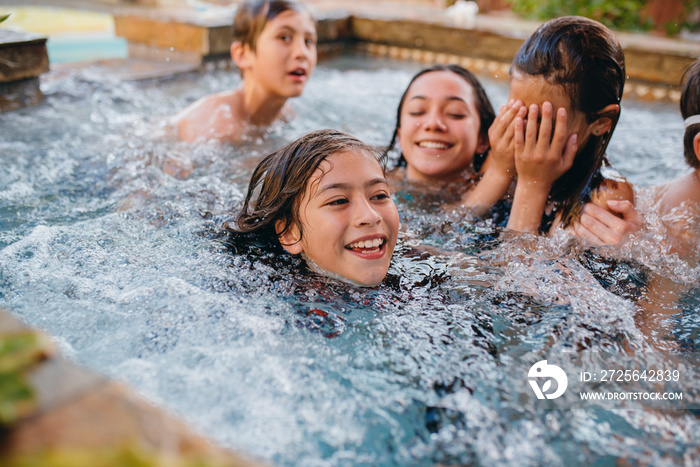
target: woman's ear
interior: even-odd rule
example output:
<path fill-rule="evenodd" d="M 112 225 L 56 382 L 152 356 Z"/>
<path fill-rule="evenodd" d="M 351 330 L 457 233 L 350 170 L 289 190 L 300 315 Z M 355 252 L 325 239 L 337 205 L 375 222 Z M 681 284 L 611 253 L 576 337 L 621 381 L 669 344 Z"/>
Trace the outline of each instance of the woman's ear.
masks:
<path fill-rule="evenodd" d="M 489 139 L 487 133 L 480 133 L 478 141 L 478 144 L 475 150 L 475 154 L 482 154 L 484 153 L 489 149 L 490 145 Z"/>
<path fill-rule="evenodd" d="M 591 124 L 591 132 L 595 135 L 600 135 L 604 134 L 609 131 L 612 127 L 613 121 L 613 117 L 619 114 L 620 110 L 620 106 L 617 104 L 610 104 L 601 110 L 598 114 L 600 117 Z"/>
<path fill-rule="evenodd" d="M 304 251 L 301 242 L 301 233 L 296 223 L 292 223 L 285 231 L 285 220 L 279 218 L 275 223 L 275 230 L 281 245 L 285 250 L 291 254 L 298 254 Z"/>
<path fill-rule="evenodd" d="M 239 41 L 234 41 L 231 45 L 230 49 L 230 53 L 233 60 L 236 65 L 242 70 L 250 68 L 251 64 L 250 56 L 252 53 L 249 46 L 244 44 Z"/>
<path fill-rule="evenodd" d="M 700 132 L 694 136 L 693 143 L 693 145 L 694 153 L 697 159 L 700 161 Z"/>

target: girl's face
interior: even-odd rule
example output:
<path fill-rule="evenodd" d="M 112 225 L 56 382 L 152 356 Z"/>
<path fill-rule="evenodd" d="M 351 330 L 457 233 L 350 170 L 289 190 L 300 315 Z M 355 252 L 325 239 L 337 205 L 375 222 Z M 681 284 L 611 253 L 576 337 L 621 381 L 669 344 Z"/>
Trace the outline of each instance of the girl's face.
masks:
<path fill-rule="evenodd" d="M 397 239 L 399 224 L 398 210 L 390 196 L 389 188 L 380 165 L 374 157 L 360 152 L 341 152 L 330 156 L 322 162 L 309 181 L 300 204 L 299 218 L 303 228 L 303 235 L 299 241 L 299 229 L 293 226 L 279 239 L 285 249 L 292 254 L 304 253 L 315 266 L 361 285 L 370 286 L 379 284 L 386 276 L 391 258 Z"/>
<path fill-rule="evenodd" d="M 477 109 L 473 89 L 470 84 L 458 75 L 450 71 L 433 71 L 418 77 L 411 85 L 406 95 L 399 119 L 398 140 L 403 154 L 407 162 L 407 178 L 411 180 L 430 182 L 450 182 L 458 180 L 472 162 L 475 154 L 484 152 L 488 147 L 488 139 L 480 136 L 481 125 L 479 113 Z"/>
<path fill-rule="evenodd" d="M 315 25 L 309 13 L 287 10 L 268 21 L 257 39 L 256 50 L 252 51 L 246 47 L 245 59 L 242 67 L 246 72 L 246 80 L 253 81 L 262 87 L 267 93 L 286 98 L 300 96 L 315 67 L 317 60 L 316 44 L 317 40 Z"/>
<path fill-rule="evenodd" d="M 548 82 L 544 77 L 528 75 L 514 71 L 511 78 L 509 100 L 521 100 L 527 108 L 535 103 L 540 109 L 540 120 L 542 105 L 546 100 L 553 105 L 553 116 L 556 116 L 557 109 L 565 108 L 567 116 L 567 137 L 574 133 L 578 134 L 577 143 L 579 148 L 583 148 L 594 129 L 596 122 L 589 124 L 586 120 L 585 113 L 578 111 L 573 111 L 570 98 L 563 87 Z"/>

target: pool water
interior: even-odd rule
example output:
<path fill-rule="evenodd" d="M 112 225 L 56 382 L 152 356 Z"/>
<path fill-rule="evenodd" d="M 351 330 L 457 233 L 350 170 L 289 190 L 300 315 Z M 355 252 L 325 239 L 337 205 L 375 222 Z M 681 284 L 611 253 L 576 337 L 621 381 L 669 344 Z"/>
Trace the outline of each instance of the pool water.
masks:
<path fill-rule="evenodd" d="M 614 465 L 621 460 L 645 465 L 691 465 L 700 454 L 698 343 L 700 339 L 698 273 L 694 265 L 662 253 L 654 230 L 616 251 L 601 249 L 589 253 L 562 237 L 525 240 L 500 237 L 492 222 L 471 222 L 441 210 L 420 193 L 396 193 L 405 231 L 385 285 L 375 289 L 359 289 L 304 273 L 297 260 L 268 254 L 264 248 L 233 243 L 220 228 L 243 198 L 251 172 L 262 155 L 311 130 L 328 127 L 344 130 L 374 144 L 388 144 L 399 96 L 419 65 L 347 56 L 321 63 L 303 96 L 291 102 L 299 117 L 234 147 L 213 142 L 190 144 L 169 140 L 162 121 L 202 95 L 236 86 L 240 79 L 234 71 L 218 70 L 185 78 L 135 84 L 108 80 L 88 69 L 42 81 L 43 104 L 0 116 L 0 304 L 29 324 L 49 331 L 65 354 L 81 364 L 128 384 L 148 399 L 176 413 L 213 440 L 277 465 Z M 663 391 L 683 391 L 683 400 L 661 406 L 637 402 L 598 404 L 575 401 L 573 389 L 584 385 L 571 375 L 567 394 L 558 401 L 537 401 L 526 380 L 529 365 L 544 359 L 572 368 L 584 361 L 610 368 L 659 368 L 680 370 L 680 380 L 664 382 Z M 623 114 L 609 149 L 613 164 L 639 186 L 648 186 L 685 173 L 681 149 L 681 119 L 675 104 L 623 102 Z M 665 308 L 643 289 L 661 275 L 676 286 L 678 298 Z M 496 108 L 507 98 L 507 84 L 481 78 Z M 459 254 L 424 256 L 411 253 L 414 240 Z M 627 389 L 623 383 L 614 382 L 604 389 Z M 646 301 L 657 307 L 642 312 Z"/>
<path fill-rule="evenodd" d="M 111 15 L 107 13 L 46 6 L 33 6 L 7 5 L 0 7 L 0 15 L 10 14 L 8 18 L 0 24 L 0 28 L 4 28 L 40 34 L 47 37 L 47 50 L 50 63 L 54 65 L 112 59 L 122 59 L 128 56 L 127 40 L 116 36 L 114 30 L 114 21 Z"/>
<path fill-rule="evenodd" d="M 128 47 L 125 39 L 109 34 L 97 33 L 95 34 L 63 34 L 50 37 L 47 42 L 47 50 L 50 62 L 53 64 L 65 64 L 96 61 L 94 60 L 124 59 L 128 57 Z"/>

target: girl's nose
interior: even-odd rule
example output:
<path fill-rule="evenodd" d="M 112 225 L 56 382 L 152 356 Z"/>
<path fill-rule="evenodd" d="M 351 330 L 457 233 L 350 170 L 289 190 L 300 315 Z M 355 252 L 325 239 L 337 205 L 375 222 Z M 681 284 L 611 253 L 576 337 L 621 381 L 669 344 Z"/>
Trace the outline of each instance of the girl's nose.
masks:
<path fill-rule="evenodd" d="M 446 131 L 447 127 L 442 117 L 439 112 L 431 112 L 426 116 L 426 120 L 424 124 L 427 130 L 438 131 Z"/>
<path fill-rule="evenodd" d="M 372 205 L 369 200 L 362 200 L 361 202 L 357 203 L 355 211 L 355 221 L 357 225 L 362 226 L 370 226 L 378 224 L 382 218 L 378 211 Z"/>

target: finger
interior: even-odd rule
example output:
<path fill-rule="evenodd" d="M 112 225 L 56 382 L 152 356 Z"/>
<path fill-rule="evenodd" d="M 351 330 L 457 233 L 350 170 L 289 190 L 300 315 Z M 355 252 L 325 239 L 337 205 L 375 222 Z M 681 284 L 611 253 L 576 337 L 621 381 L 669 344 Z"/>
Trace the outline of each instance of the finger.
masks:
<path fill-rule="evenodd" d="M 544 145 L 549 146 L 550 141 L 552 136 L 552 126 L 553 122 L 552 117 L 552 104 L 546 100 L 542 105 L 542 116 L 539 129 L 538 143 Z"/>
<path fill-rule="evenodd" d="M 517 113 L 517 111 L 513 108 L 516 104 L 511 100 L 508 105 L 504 105 L 499 109 L 499 113 L 494 120 L 494 121 L 489 129 L 489 137 L 493 137 L 495 139 L 500 139 L 506 132 L 512 121 Z"/>
<path fill-rule="evenodd" d="M 627 231 L 625 221 L 624 221 L 602 208 L 591 203 L 587 203 L 580 217 L 579 222 L 583 227 L 602 242 L 602 244 L 611 245 L 620 243 L 623 239 Z"/>
<path fill-rule="evenodd" d="M 525 141 L 527 142 L 528 146 L 534 148 L 537 138 L 538 122 L 538 118 L 539 108 L 536 104 L 532 104 L 529 108 L 527 119 L 527 123 L 525 129 Z"/>
<path fill-rule="evenodd" d="M 623 219 L 640 228 L 644 220 L 641 215 L 634 206 L 633 203 L 628 200 L 608 200 L 607 202 L 608 208 L 612 211 L 621 215 Z"/>
<path fill-rule="evenodd" d="M 567 124 L 568 118 L 565 107 L 557 109 L 555 126 L 553 135 L 551 137 L 552 147 L 556 149 L 558 154 L 562 154 L 568 141 L 568 131 Z"/>
<path fill-rule="evenodd" d="M 502 139 L 507 145 L 509 149 L 513 147 L 513 140 L 515 133 L 515 129 L 514 125 L 517 118 L 519 118 L 524 121 L 527 115 L 528 109 L 527 107 L 523 105 L 521 101 L 517 101 L 515 105 L 517 105 L 517 111 L 512 121 L 505 130 Z"/>
<path fill-rule="evenodd" d="M 570 231 L 574 236 L 587 242 L 594 245 L 604 245 L 603 240 L 598 237 L 592 232 L 584 226 L 578 222 L 573 225 Z"/>
<path fill-rule="evenodd" d="M 504 115 L 504 122 L 508 125 L 512 124 L 513 120 L 519 115 L 520 111 L 524 105 L 521 100 L 517 100 L 512 103 L 509 107 L 507 112 Z"/>
<path fill-rule="evenodd" d="M 607 200 L 608 207 L 612 208 L 613 213 L 593 203 L 585 203 L 583 212 L 597 219 L 619 235 L 624 236 L 625 234 L 635 232 L 641 228 L 643 224 L 643 217 L 629 200 Z M 618 217 L 622 214 L 622 218 Z"/>
<path fill-rule="evenodd" d="M 522 118 L 517 117 L 514 122 L 513 132 L 514 134 L 514 150 L 516 158 L 523 153 L 525 144 L 524 126 L 524 122 Z"/>

